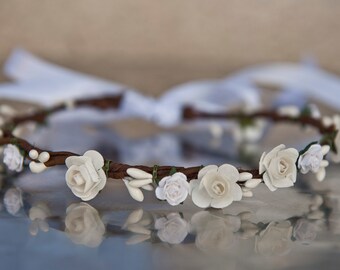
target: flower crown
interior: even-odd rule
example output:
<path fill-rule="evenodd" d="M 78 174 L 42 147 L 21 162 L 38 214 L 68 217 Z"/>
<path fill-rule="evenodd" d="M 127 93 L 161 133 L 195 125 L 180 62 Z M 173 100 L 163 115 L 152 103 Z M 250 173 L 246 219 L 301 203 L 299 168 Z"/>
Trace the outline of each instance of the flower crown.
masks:
<path fill-rule="evenodd" d="M 237 120 L 244 129 L 255 124 L 257 119 L 264 119 L 275 122 L 289 122 L 316 128 L 321 136 L 320 140 L 309 143 L 306 147 L 299 151 L 293 148 L 288 148 L 282 144 L 261 156 L 258 168 L 252 169 L 237 168 L 230 164 L 188 167 L 166 166 L 150 166 L 121 164 L 103 158 L 101 154 L 94 150 L 90 150 L 81 155 L 63 151 L 58 152 L 41 149 L 16 135 L 21 125 L 30 121 L 42 123 L 53 113 L 66 109 L 72 109 L 76 107 L 89 106 L 100 109 L 118 108 L 123 96 L 107 96 L 99 98 L 72 101 L 47 109 L 38 110 L 28 115 L 15 115 L 7 113 L 8 117 L 2 123 L 0 131 L 0 146 L 5 145 L 3 160 L 9 170 L 20 172 L 23 168 L 24 161 L 28 159 L 31 172 L 40 173 L 51 167 L 58 165 L 66 165 L 68 169 L 66 173 L 66 183 L 73 193 L 84 201 L 88 201 L 94 198 L 105 186 L 108 178 L 122 180 L 132 198 L 139 202 L 143 201 L 144 197 L 142 190 L 151 191 L 155 190 L 155 195 L 159 200 L 166 201 L 173 206 L 183 203 L 189 195 L 195 205 L 202 208 L 224 208 L 228 206 L 234 201 L 239 201 L 244 197 L 253 197 L 252 189 L 263 183 L 272 191 L 281 188 L 292 187 L 296 181 L 298 172 L 304 174 L 311 172 L 315 174 L 318 181 L 324 180 L 326 173 L 325 168 L 330 164 L 325 158 L 330 151 L 330 158 L 335 162 L 340 162 L 340 153 L 336 150 L 340 149 L 340 116 L 328 117 L 321 117 L 319 112 L 313 107 L 307 107 L 302 110 L 292 106 L 282 107 L 277 110 L 262 110 L 248 113 L 242 112 L 227 112 L 211 113 L 200 111 L 192 107 L 183 107 L 182 118 L 187 121 L 199 119 Z"/>

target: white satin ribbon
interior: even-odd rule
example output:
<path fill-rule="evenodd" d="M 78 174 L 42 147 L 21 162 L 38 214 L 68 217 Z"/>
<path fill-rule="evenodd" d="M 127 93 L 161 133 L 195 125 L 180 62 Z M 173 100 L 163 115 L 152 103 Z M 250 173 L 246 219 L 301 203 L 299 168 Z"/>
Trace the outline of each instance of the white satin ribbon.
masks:
<path fill-rule="evenodd" d="M 315 99 L 338 110 L 340 109 L 340 98 L 337 98 L 340 92 L 340 79 L 334 75 L 329 74 L 321 70 L 304 65 L 294 64 L 275 64 L 263 66 L 256 66 L 231 75 L 221 80 L 210 80 L 191 82 L 172 88 L 158 99 L 145 96 L 125 86 L 76 72 L 44 61 L 22 49 L 16 49 L 7 61 L 4 68 L 4 73 L 15 82 L 0 84 L 0 97 L 18 100 L 35 102 L 45 106 L 51 106 L 57 103 L 78 98 L 87 98 L 104 94 L 114 94 L 124 93 L 122 104 L 115 114 L 119 118 L 134 117 L 140 117 L 166 127 L 170 127 L 180 124 L 182 120 L 181 114 L 183 106 L 189 105 L 203 111 L 212 112 L 223 112 L 235 107 L 242 107 L 250 110 L 261 106 L 259 90 L 257 83 L 277 85 L 284 89 L 293 89 L 290 95 L 284 95 L 278 99 L 295 102 L 297 96 Z"/>
<path fill-rule="evenodd" d="M 182 109 L 184 105 L 190 105 L 198 109 L 205 111 L 225 111 L 234 106 L 250 107 L 259 106 L 260 100 L 257 89 L 248 87 L 231 87 L 226 80 L 220 80 L 203 81 L 184 84 L 169 90 L 168 92 L 159 99 L 148 97 L 141 94 L 134 90 L 119 84 L 113 83 L 86 75 L 51 64 L 37 57 L 22 49 L 17 49 L 12 54 L 7 61 L 4 68 L 4 73 L 16 83 L 0 84 L 0 97 L 35 102 L 47 107 L 67 100 L 79 98 L 86 98 L 103 94 L 115 94 L 124 93 L 122 103 L 119 109 L 116 113 L 118 117 L 140 117 L 147 120 L 152 121 L 164 127 L 170 127 L 180 124 L 182 120 Z"/>

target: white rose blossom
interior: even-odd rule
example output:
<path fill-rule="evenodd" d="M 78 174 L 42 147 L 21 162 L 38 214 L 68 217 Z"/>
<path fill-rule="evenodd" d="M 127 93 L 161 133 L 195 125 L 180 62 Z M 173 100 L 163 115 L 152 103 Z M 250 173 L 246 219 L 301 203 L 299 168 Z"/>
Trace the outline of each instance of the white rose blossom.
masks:
<path fill-rule="evenodd" d="M 219 167 L 215 165 L 210 165 L 205 167 L 199 171 L 197 180 L 192 180 L 190 183 L 190 191 L 192 198 L 193 203 L 199 207 L 206 208 L 210 206 L 216 208 L 223 208 L 228 206 L 234 201 L 240 201 L 242 198 L 242 191 L 240 187 L 236 182 L 240 179 L 240 175 L 237 169 L 233 165 L 225 164 Z"/>
<path fill-rule="evenodd" d="M 107 181 L 107 177 L 103 169 L 104 164 L 104 160 L 100 153 L 93 150 L 89 150 L 82 156 L 72 156 L 67 158 L 65 162 L 68 169 L 66 173 L 66 182 L 68 186 L 74 194 L 76 196 L 80 198 L 84 201 L 92 200 L 104 187 Z"/>
<path fill-rule="evenodd" d="M 156 197 L 161 200 L 166 200 L 170 205 L 174 206 L 179 204 L 183 202 L 187 197 L 189 193 L 189 184 L 187 181 L 187 176 L 182 173 L 178 172 L 170 176 L 169 176 L 162 178 L 160 182 L 159 181 L 158 186 L 155 191 Z"/>
<path fill-rule="evenodd" d="M 9 170 L 19 172 L 21 172 L 23 168 L 23 164 L 24 158 L 19 149 L 17 146 L 10 144 L 9 144 L 4 148 L 3 155 L 3 162 L 5 163 Z"/>
<path fill-rule="evenodd" d="M 164 217 L 160 218 L 155 221 L 155 229 L 159 230 L 158 231 L 157 234 L 160 239 L 162 242 L 166 242 L 172 244 L 178 244 L 184 241 L 190 230 L 188 222 L 182 218 L 179 213 L 171 213 Z"/>
<path fill-rule="evenodd" d="M 324 160 L 323 161 L 324 156 L 328 153 L 329 149 L 329 146 L 322 146 L 319 144 L 314 144 L 309 147 L 307 151 L 301 155 L 300 156 L 298 160 L 298 167 L 301 173 L 305 174 L 311 171 L 316 174 L 317 180 L 322 181 L 325 177 L 326 173 L 325 169 L 328 165 L 328 161 Z"/>
<path fill-rule="evenodd" d="M 68 236 L 74 243 L 84 245 L 90 247 L 96 247 L 100 245 L 103 240 L 106 229 L 104 224 L 101 219 L 97 210 L 88 204 L 83 202 L 82 203 L 74 204 L 70 205 L 66 210 L 65 227 L 65 231 Z"/>
<path fill-rule="evenodd" d="M 296 181 L 297 175 L 297 169 L 295 164 L 298 158 L 299 154 L 297 150 L 293 148 L 289 148 L 287 149 L 285 145 L 281 144 L 273 149 L 268 153 L 263 153 L 260 160 L 259 165 L 259 173 L 263 175 L 263 179 L 268 188 L 272 191 L 274 191 L 278 188 L 284 188 L 293 186 Z"/>

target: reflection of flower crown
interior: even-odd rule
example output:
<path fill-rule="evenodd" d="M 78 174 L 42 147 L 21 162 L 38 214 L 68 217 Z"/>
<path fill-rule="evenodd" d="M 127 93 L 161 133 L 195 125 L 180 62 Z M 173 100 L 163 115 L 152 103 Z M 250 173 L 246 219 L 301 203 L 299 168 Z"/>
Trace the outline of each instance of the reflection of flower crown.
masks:
<path fill-rule="evenodd" d="M 77 106 L 90 106 L 101 109 L 114 108 L 118 107 L 122 98 L 118 96 L 69 102 L 46 110 L 40 110 L 29 115 L 9 117 L 0 130 L 0 145 L 6 145 L 4 152 L 4 162 L 10 170 L 21 171 L 24 159 L 30 160 L 29 166 L 32 173 L 39 173 L 50 167 L 57 165 L 66 165 L 68 169 L 66 175 L 66 183 L 75 195 L 85 201 L 93 199 L 104 187 L 108 178 L 119 179 L 123 180 L 132 198 L 138 201 L 143 201 L 144 197 L 141 189 L 152 190 L 156 186 L 155 194 L 158 199 L 165 200 L 171 205 L 177 205 L 183 202 L 189 194 L 196 205 L 202 208 L 225 208 L 234 201 L 239 201 L 244 197 L 251 197 L 253 188 L 264 182 L 271 191 L 281 188 L 293 186 L 296 181 L 298 171 L 304 174 L 311 171 L 316 174 L 316 178 L 321 182 L 325 177 L 325 169 L 328 165 L 328 161 L 324 159 L 330 150 L 332 161 L 340 162 L 340 153 L 336 152 L 340 145 L 340 135 L 337 131 L 340 127 L 340 117 L 336 116 L 333 118 L 316 116 L 309 107 L 301 111 L 294 107 L 285 107 L 278 110 L 265 110 L 249 113 L 206 113 L 187 106 L 183 110 L 183 119 L 187 120 L 202 119 L 230 119 L 237 120 L 242 127 L 250 127 L 257 118 L 270 120 L 274 122 L 290 122 L 316 128 L 322 136 L 320 141 L 310 143 L 301 151 L 281 145 L 276 147 L 268 153 L 263 153 L 259 163 L 259 169 L 245 169 L 237 168 L 229 164 L 189 167 L 161 166 L 155 165 L 151 167 L 145 166 L 134 166 L 112 162 L 103 158 L 101 154 L 93 150 L 89 150 L 82 156 L 69 152 L 57 152 L 43 150 L 16 136 L 14 131 L 22 124 L 32 121 L 41 123 L 52 113 Z"/>

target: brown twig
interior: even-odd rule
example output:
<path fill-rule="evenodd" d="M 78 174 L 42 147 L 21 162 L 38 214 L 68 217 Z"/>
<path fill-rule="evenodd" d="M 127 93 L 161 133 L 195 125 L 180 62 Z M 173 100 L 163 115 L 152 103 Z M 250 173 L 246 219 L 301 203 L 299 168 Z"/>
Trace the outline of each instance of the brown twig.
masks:
<path fill-rule="evenodd" d="M 17 145 L 21 150 L 25 152 L 26 157 L 30 159 L 28 155 L 30 150 L 35 149 L 40 153 L 44 151 L 50 153 L 50 159 L 44 164 L 48 167 L 59 165 L 64 165 L 67 157 L 74 156 L 78 156 L 78 154 L 62 151 L 58 152 L 48 151 L 35 147 L 25 140 L 15 137 L 12 133 L 13 129 L 20 124 L 29 121 L 34 121 L 39 123 L 44 122 L 49 115 L 67 109 L 67 105 L 63 104 L 49 109 L 41 109 L 29 115 L 14 117 L 2 127 L 4 133 L 4 137 L 0 138 L 0 145 L 11 144 Z M 259 111 L 251 114 L 239 113 L 209 113 L 198 111 L 190 107 L 183 108 L 183 119 L 187 120 L 202 119 L 234 119 L 239 120 L 261 118 L 265 118 L 275 122 L 291 122 L 314 127 L 322 134 L 331 133 L 335 131 L 335 125 L 324 126 L 321 120 L 312 118 L 312 117 L 303 115 L 298 117 L 292 117 L 280 115 L 275 111 Z M 99 98 L 80 100 L 74 102 L 75 107 L 89 106 L 100 109 L 118 108 L 123 97 L 121 94 L 116 96 L 107 96 Z M 127 164 L 116 163 L 106 160 L 110 165 L 107 172 L 109 177 L 116 179 L 121 179 L 128 176 L 126 172 L 128 168 L 137 168 L 149 173 L 154 173 L 154 167 L 139 165 L 132 166 Z M 157 178 L 161 178 L 168 175 L 174 169 L 178 172 L 184 173 L 188 179 L 195 179 L 202 166 L 188 167 L 159 166 L 157 169 Z M 258 168 L 250 170 L 239 168 L 239 172 L 248 172 L 252 174 L 254 178 L 261 178 Z"/>

